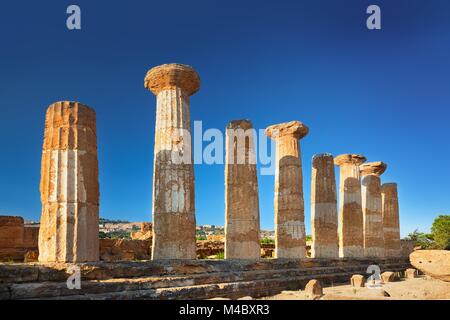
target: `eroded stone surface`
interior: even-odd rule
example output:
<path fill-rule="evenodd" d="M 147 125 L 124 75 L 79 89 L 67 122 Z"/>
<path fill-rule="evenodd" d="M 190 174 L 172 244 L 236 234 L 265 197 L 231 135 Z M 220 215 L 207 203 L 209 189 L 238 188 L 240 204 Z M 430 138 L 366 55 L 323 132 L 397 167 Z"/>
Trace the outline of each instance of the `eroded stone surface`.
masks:
<path fill-rule="evenodd" d="M 225 259 L 260 259 L 260 248 L 259 231 L 260 227 L 259 214 L 259 204 L 258 187 L 255 154 L 253 127 L 250 121 L 246 120 L 237 120 L 229 123 L 226 129 L 226 152 L 225 175 Z"/>
<path fill-rule="evenodd" d="M 131 235 L 131 239 L 134 240 L 150 240 L 151 242 L 153 235 L 152 224 L 149 222 L 142 222 L 141 225 L 141 230 L 136 232 L 132 232 Z"/>
<path fill-rule="evenodd" d="M 164 64 L 153 68 L 149 70 L 144 80 L 144 86 L 157 96 L 161 91 L 181 88 L 189 97 L 198 91 L 200 87 L 200 79 L 196 71 L 191 66 L 173 63 L 171 64 Z"/>
<path fill-rule="evenodd" d="M 302 123 L 298 121 L 293 121 L 271 126 L 266 129 L 266 135 L 276 141 L 276 162 L 275 185 L 275 202 L 274 206 L 275 216 L 275 239 L 276 249 L 275 256 L 278 258 L 304 258 L 306 255 L 306 249 L 304 215 L 303 183 L 302 170 L 301 152 L 299 140 L 308 133 L 308 128 Z"/>
<path fill-rule="evenodd" d="M 365 279 L 363 275 L 353 275 L 350 280 L 352 287 L 358 288 L 359 287 L 364 287 L 365 285 Z"/>
<path fill-rule="evenodd" d="M 384 239 L 385 255 L 388 257 L 397 257 L 401 255 L 400 231 L 399 218 L 399 208 L 398 201 L 397 184 L 393 183 L 386 183 L 381 186 L 382 200 L 383 229 Z"/>
<path fill-rule="evenodd" d="M 15 261 L 19 261 L 23 258 L 24 252 L 23 246 L 24 228 L 23 226 L 24 222 L 23 218 L 19 217 L 11 216 L 0 216 L 0 261 L 7 261 L 11 260 Z"/>
<path fill-rule="evenodd" d="M 313 298 L 317 298 L 322 296 L 323 294 L 323 290 L 319 280 L 313 279 L 309 281 L 305 287 L 305 292 L 308 297 Z"/>
<path fill-rule="evenodd" d="M 412 268 L 409 268 L 405 270 L 405 278 L 407 279 L 411 279 L 416 278 L 417 274 L 417 270 Z"/>
<path fill-rule="evenodd" d="M 196 229 L 194 190 L 194 172 L 192 160 L 192 147 L 190 117 L 189 97 L 199 89 L 200 83 L 198 75 L 191 67 L 178 64 L 168 64 L 155 67 L 148 72 L 145 78 L 145 87 L 156 95 L 157 101 L 154 153 L 153 188 L 153 242 L 152 259 L 195 259 L 196 255 L 195 233 Z"/>
<path fill-rule="evenodd" d="M 73 264 L 63 263 L 33 264 L 0 264 L 0 299 L 160 299 L 202 299 L 216 297 L 229 297 L 234 299 L 245 296 L 255 297 L 272 295 L 285 290 L 298 290 L 303 288 L 310 279 L 317 279 L 323 286 L 346 282 L 353 273 L 365 273 L 368 264 L 373 263 L 373 259 L 267 259 L 258 261 L 242 260 L 168 260 L 137 262 L 100 262 L 79 264 L 82 282 L 81 290 L 71 290 L 67 288 L 66 281 L 71 272 L 67 271 Z M 395 271 L 403 270 L 409 266 L 405 259 L 393 259 L 389 260 L 378 260 L 379 268 Z"/>
<path fill-rule="evenodd" d="M 381 274 L 381 278 L 384 283 L 392 282 L 395 281 L 395 273 L 393 272 L 384 272 Z"/>
<path fill-rule="evenodd" d="M 387 167 L 386 163 L 380 162 L 363 163 L 360 168 L 362 179 L 362 204 L 364 227 L 364 255 L 370 257 L 383 257 L 385 253 L 384 246 L 383 225 L 382 206 L 381 183 L 380 175 L 383 174 Z"/>
<path fill-rule="evenodd" d="M 265 132 L 267 136 L 275 140 L 284 136 L 292 137 L 297 139 L 297 140 L 301 139 L 309 133 L 309 129 L 306 125 L 299 121 L 292 121 L 288 122 L 274 125 L 268 127 Z"/>
<path fill-rule="evenodd" d="M 55 103 L 48 108 L 46 116 L 41 171 L 41 179 L 40 186 L 42 206 L 41 224 L 39 234 L 39 262 L 76 262 L 97 261 L 99 257 L 98 227 L 99 195 L 96 129 L 96 118 L 94 110 L 78 102 L 63 101 Z"/>
<path fill-rule="evenodd" d="M 410 254 L 410 261 L 413 266 L 421 271 L 426 274 L 436 279 L 450 282 L 450 251 L 446 250 L 416 250 Z"/>
<path fill-rule="evenodd" d="M 336 183 L 334 169 L 333 156 L 329 154 L 320 154 L 314 156 L 312 162 L 311 199 L 311 219 L 312 237 L 311 258 L 336 258 L 339 256 L 338 243 L 338 222 L 336 188 Z"/>
<path fill-rule="evenodd" d="M 355 154 L 344 154 L 336 157 L 334 160 L 335 165 L 340 166 L 339 208 L 339 253 L 340 257 L 362 257 L 364 254 L 364 247 L 363 220 L 361 190 L 360 171 L 359 166 L 367 160 L 364 156 Z"/>
<path fill-rule="evenodd" d="M 103 261 L 122 261 L 145 260 L 150 260 L 151 256 L 151 240 L 139 240 L 117 239 L 99 239 L 100 249 L 100 259 Z"/>

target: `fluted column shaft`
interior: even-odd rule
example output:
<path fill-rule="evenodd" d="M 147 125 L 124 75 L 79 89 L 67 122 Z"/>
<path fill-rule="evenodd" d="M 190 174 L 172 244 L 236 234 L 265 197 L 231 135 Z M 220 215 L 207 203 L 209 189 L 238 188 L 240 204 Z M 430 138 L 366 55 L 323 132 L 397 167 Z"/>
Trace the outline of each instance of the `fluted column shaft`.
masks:
<path fill-rule="evenodd" d="M 386 183 L 381 186 L 382 202 L 383 227 L 384 239 L 384 243 L 385 253 L 386 257 L 397 257 L 401 255 L 400 229 L 399 216 L 399 208 L 397 187 L 397 183 Z"/>
<path fill-rule="evenodd" d="M 260 224 L 258 187 L 256 165 L 256 158 L 254 144 L 254 137 L 251 122 L 246 120 L 237 120 L 229 123 L 226 130 L 225 196 L 225 259 L 260 259 Z"/>
<path fill-rule="evenodd" d="M 362 177 L 362 201 L 364 224 L 364 250 L 365 256 L 372 257 L 384 257 L 384 245 L 383 228 L 382 213 L 381 190 L 380 192 L 381 181 L 380 177 L 375 175 L 368 175 Z"/>
<path fill-rule="evenodd" d="M 364 257 L 364 252 L 363 216 L 362 209 L 361 185 L 359 165 L 366 160 L 363 156 L 355 155 L 342 155 L 335 158 L 335 164 L 340 166 L 339 208 L 339 257 Z"/>
<path fill-rule="evenodd" d="M 306 241 L 304 219 L 304 210 L 303 187 L 302 169 L 301 152 L 299 140 L 308 133 L 308 129 L 303 123 L 296 121 L 272 126 L 266 129 L 266 134 L 276 141 L 276 157 L 275 190 L 274 206 L 275 216 L 275 254 L 276 258 L 302 258 L 306 257 Z"/>
<path fill-rule="evenodd" d="M 145 79 L 145 86 L 157 96 L 154 156 L 153 181 L 153 224 L 152 259 L 196 259 L 196 230 L 194 184 L 194 173 L 192 156 L 189 96 L 199 89 L 199 77 L 192 68 L 184 65 L 174 64 L 169 64 L 156 67 L 149 71 Z"/>
<path fill-rule="evenodd" d="M 98 227 L 99 197 L 98 170 L 95 111 L 88 107 L 77 102 L 56 102 L 47 109 L 42 158 L 40 190 L 42 205 L 42 211 L 39 236 L 39 262 L 78 262 L 97 261 L 99 257 L 99 248 Z"/>
<path fill-rule="evenodd" d="M 313 156 L 312 165 L 311 194 L 311 219 L 312 237 L 311 258 L 339 258 L 338 241 L 338 218 L 337 209 L 336 182 L 335 178 L 333 156 L 328 154 L 322 154 Z"/>
<path fill-rule="evenodd" d="M 380 258 L 384 257 L 384 243 L 383 228 L 382 207 L 381 184 L 380 175 L 386 170 L 386 164 L 379 162 L 374 162 L 361 165 L 360 169 L 362 177 L 362 203 L 364 226 L 364 254 L 368 257 L 375 257 Z"/>

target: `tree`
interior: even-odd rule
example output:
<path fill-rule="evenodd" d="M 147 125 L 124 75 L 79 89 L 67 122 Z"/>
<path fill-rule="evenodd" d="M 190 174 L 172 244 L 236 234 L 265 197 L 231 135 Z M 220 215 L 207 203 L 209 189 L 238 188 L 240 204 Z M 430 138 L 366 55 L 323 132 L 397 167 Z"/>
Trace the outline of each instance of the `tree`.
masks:
<path fill-rule="evenodd" d="M 434 221 L 431 230 L 434 241 L 434 245 L 435 249 L 450 250 L 450 215 L 439 215 Z"/>
<path fill-rule="evenodd" d="M 408 236 L 404 239 L 414 241 L 416 246 L 420 246 L 423 249 L 429 249 L 433 247 L 434 243 L 432 234 L 428 234 L 421 232 L 417 229 L 413 232 L 408 234 Z"/>
<path fill-rule="evenodd" d="M 260 239 L 260 243 L 263 244 L 274 244 L 274 240 L 267 237 L 263 237 L 265 238 Z"/>

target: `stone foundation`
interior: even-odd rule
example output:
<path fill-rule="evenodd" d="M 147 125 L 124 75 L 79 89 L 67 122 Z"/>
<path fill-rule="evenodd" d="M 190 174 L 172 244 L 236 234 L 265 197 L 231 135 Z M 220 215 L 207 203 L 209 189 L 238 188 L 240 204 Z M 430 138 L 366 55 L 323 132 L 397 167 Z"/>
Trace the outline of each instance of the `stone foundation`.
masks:
<path fill-rule="evenodd" d="M 115 239 L 99 239 L 100 249 L 100 259 L 103 261 L 123 261 L 146 260 L 150 260 L 151 256 L 151 240 L 137 240 Z"/>
<path fill-rule="evenodd" d="M 398 272 L 410 267 L 408 259 L 372 259 L 340 259 L 336 260 L 324 259 L 266 259 L 258 261 L 238 260 L 169 260 L 138 262 L 103 262 L 78 264 L 81 274 L 81 289 L 68 290 L 66 282 L 71 273 L 66 271 L 72 264 L 57 263 L 49 264 L 0 264 L 0 299 L 201 299 L 220 297 L 237 298 L 245 296 L 259 297 L 277 294 L 284 290 L 302 290 L 311 279 L 315 279 L 326 285 L 348 283 L 353 274 L 366 274 L 367 267 L 372 264 L 378 264 L 383 272 L 387 271 Z"/>
<path fill-rule="evenodd" d="M 24 225 L 24 221 L 22 217 L 4 216 L 0 216 L 0 261 L 18 261 L 16 262 L 24 261 L 25 255 L 30 251 L 37 251 L 38 239 L 39 227 Z"/>

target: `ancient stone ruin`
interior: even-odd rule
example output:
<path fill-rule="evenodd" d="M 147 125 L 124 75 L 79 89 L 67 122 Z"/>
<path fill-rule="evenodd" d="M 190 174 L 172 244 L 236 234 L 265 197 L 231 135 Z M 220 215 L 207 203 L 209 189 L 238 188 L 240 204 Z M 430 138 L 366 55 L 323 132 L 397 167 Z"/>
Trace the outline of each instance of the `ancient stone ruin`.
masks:
<path fill-rule="evenodd" d="M 275 212 L 275 243 L 276 247 L 275 258 L 302 258 L 306 257 L 306 238 L 304 220 L 304 207 L 302 166 L 300 146 L 299 140 L 308 134 L 309 130 L 307 126 L 298 121 L 296 121 L 269 126 L 266 130 L 266 135 L 276 141 L 276 162 L 275 185 L 274 214 Z"/>
<path fill-rule="evenodd" d="M 340 223 L 339 226 L 339 257 L 360 257 L 364 256 L 364 244 L 363 221 L 361 190 L 360 171 L 359 166 L 367 160 L 364 156 L 355 154 L 343 154 L 335 158 L 334 163 L 340 167 L 339 208 Z"/>
<path fill-rule="evenodd" d="M 0 217 L 0 260 L 7 255 L 21 257 L 30 248 L 39 249 L 39 263 L 0 264 L 0 299 L 63 298 L 88 299 L 167 299 L 254 296 L 262 296 L 302 288 L 309 282 L 308 289 L 314 296 L 320 296 L 322 285 L 352 280 L 354 286 L 364 286 L 364 276 L 354 274 L 366 274 L 367 266 L 376 263 L 383 271 L 398 272 L 411 266 L 401 254 L 397 184 L 391 183 L 381 184 L 380 176 L 387 167 L 382 161 L 364 164 L 366 157 L 356 154 L 344 154 L 334 158 L 329 154 L 316 154 L 312 161 L 311 200 L 311 219 L 312 231 L 311 258 L 307 257 L 304 210 L 302 162 L 300 140 L 309 133 L 309 128 L 298 120 L 269 126 L 264 133 L 276 143 L 276 161 L 274 207 L 275 233 L 275 254 L 272 260 L 273 247 L 260 244 L 260 222 L 258 182 L 252 124 L 248 119 L 228 122 L 226 133 L 225 194 L 225 242 L 207 243 L 196 242 L 196 222 L 189 97 L 200 89 L 200 78 L 192 67 L 179 64 L 165 64 L 151 69 L 146 75 L 144 84 L 156 97 L 156 118 L 154 151 L 152 224 L 143 224 L 141 230 L 132 234 L 133 240 L 99 239 L 99 194 L 95 110 L 77 102 L 57 102 L 49 107 L 46 115 L 41 176 L 42 215 L 38 242 L 36 229 L 28 236 L 23 220 L 13 217 Z M 80 290 L 70 290 L 65 286 L 73 262 L 79 266 L 83 284 Z M 339 211 L 337 207 L 337 189 L 334 165 L 340 166 L 339 197 Z M 225 250 L 225 260 L 201 259 L 218 253 Z"/>
<path fill-rule="evenodd" d="M 196 259 L 195 231 L 196 226 L 195 211 L 194 182 L 194 172 L 192 159 L 189 97 L 200 89 L 200 79 L 195 70 L 188 66 L 177 64 L 166 64 L 150 69 L 145 78 L 145 87 L 151 91 L 157 98 L 154 155 L 153 182 L 153 230 L 154 234 L 152 255 L 152 259 Z"/>
<path fill-rule="evenodd" d="M 386 257 L 396 257 L 400 255 L 400 236 L 399 213 L 399 209 L 397 187 L 397 183 L 386 183 L 381 186 L 382 201 L 383 223 L 383 233 L 385 252 Z"/>
<path fill-rule="evenodd" d="M 22 217 L 6 216 L 0 216 L 0 261 L 23 261 L 27 255 L 34 258 L 31 260 L 36 260 L 35 254 L 37 251 L 39 228 L 33 225 L 25 225 Z"/>
<path fill-rule="evenodd" d="M 39 241 L 39 262 L 78 262 L 97 261 L 99 257 L 99 193 L 97 151 L 96 130 L 96 116 L 94 110 L 78 102 L 63 101 L 52 104 L 48 109 L 46 114 L 40 185 L 42 207 L 42 211 Z"/>
<path fill-rule="evenodd" d="M 260 239 L 258 183 L 257 179 L 256 160 L 253 131 L 251 122 L 247 120 L 237 120 L 229 123 L 226 129 L 225 183 L 225 259 L 260 259 Z"/>
<path fill-rule="evenodd" d="M 318 154 L 313 157 L 312 162 L 311 201 L 311 225 L 313 242 L 311 250 L 311 258 L 339 258 L 338 241 L 338 218 L 337 207 L 336 184 L 334 168 L 333 156 L 329 154 Z"/>
<path fill-rule="evenodd" d="M 380 176 L 382 175 L 388 166 L 382 162 L 363 163 L 360 167 L 362 178 L 362 204 L 364 227 L 364 255 L 370 257 L 384 257 L 385 253 L 384 243 L 383 228 L 382 202 L 381 189 L 381 181 Z"/>

